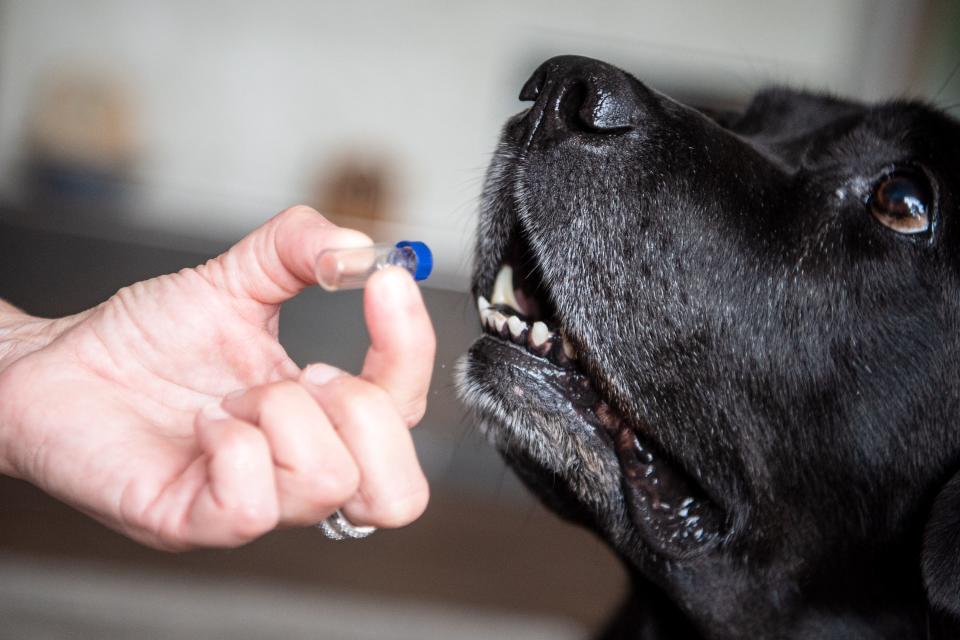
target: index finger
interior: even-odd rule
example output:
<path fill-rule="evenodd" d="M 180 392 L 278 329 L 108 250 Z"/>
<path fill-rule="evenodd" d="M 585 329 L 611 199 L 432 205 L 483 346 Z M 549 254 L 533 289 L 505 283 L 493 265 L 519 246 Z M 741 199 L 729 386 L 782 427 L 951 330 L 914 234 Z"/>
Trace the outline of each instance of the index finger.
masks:
<path fill-rule="evenodd" d="M 389 394 L 401 416 L 408 426 L 413 426 L 421 419 L 425 411 L 436 347 L 435 334 L 419 289 L 410 275 L 398 267 L 388 267 L 374 274 L 367 283 L 364 296 L 365 318 L 371 341 L 361 374 L 362 378 L 379 386 Z"/>

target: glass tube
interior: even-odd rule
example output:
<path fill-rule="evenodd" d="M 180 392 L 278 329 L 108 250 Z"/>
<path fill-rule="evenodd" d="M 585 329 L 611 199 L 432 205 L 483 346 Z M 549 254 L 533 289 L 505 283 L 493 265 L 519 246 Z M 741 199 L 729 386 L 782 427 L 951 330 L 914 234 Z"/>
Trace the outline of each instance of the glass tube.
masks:
<path fill-rule="evenodd" d="M 425 243 L 413 241 L 403 241 L 395 244 L 383 243 L 360 247 L 324 250 L 318 255 L 315 265 L 315 274 L 319 285 L 328 291 L 362 288 L 373 273 L 387 266 L 398 266 L 407 270 L 416 281 L 424 280 L 429 276 L 432 269 L 432 254 Z"/>

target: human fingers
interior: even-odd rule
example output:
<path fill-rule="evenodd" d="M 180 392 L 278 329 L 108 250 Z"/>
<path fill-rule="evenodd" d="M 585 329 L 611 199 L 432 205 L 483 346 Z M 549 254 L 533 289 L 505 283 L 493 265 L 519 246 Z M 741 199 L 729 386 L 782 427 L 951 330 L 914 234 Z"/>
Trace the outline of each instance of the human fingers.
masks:
<path fill-rule="evenodd" d="M 391 267 L 374 274 L 367 283 L 364 298 L 365 318 L 371 343 L 365 359 L 361 377 L 385 390 L 390 395 L 406 425 L 411 428 L 421 419 L 425 411 L 436 348 L 435 334 L 419 289 L 410 275 L 401 269 Z"/>
<path fill-rule="evenodd" d="M 203 456 L 194 465 L 206 467 L 186 471 L 206 475 L 188 508 L 179 538 L 190 545 L 211 546 L 238 546 L 254 539 L 274 528 L 278 521 L 277 496 L 269 445 L 262 432 L 250 424 L 231 416 L 215 404 L 198 413 L 195 423 L 195 430 Z"/>
<path fill-rule="evenodd" d="M 375 384 L 325 365 L 310 365 L 301 375 L 301 381 L 311 393 L 332 423 L 361 471 L 357 492 L 340 507 L 343 512 L 355 524 L 389 528 L 404 526 L 419 517 L 426 507 L 429 497 L 429 488 L 418 461 L 410 433 L 388 393 Z"/>
<path fill-rule="evenodd" d="M 354 495 L 359 485 L 359 470 L 347 448 L 323 411 L 308 391 L 295 381 L 283 381 L 259 386 L 225 398 L 221 406 L 234 416 L 257 426 L 264 434 L 270 447 L 277 488 L 280 523 L 286 525 L 312 525 L 322 520 Z"/>
<path fill-rule="evenodd" d="M 236 296 L 248 298 L 264 304 L 274 305 L 291 298 L 304 288 L 316 283 L 314 265 L 319 252 L 328 248 L 365 246 L 372 243 L 369 237 L 358 231 L 336 226 L 316 211 L 306 206 L 295 206 L 282 212 L 251 233 L 223 254 L 198 268 L 199 272 L 216 286 L 226 290 Z"/>

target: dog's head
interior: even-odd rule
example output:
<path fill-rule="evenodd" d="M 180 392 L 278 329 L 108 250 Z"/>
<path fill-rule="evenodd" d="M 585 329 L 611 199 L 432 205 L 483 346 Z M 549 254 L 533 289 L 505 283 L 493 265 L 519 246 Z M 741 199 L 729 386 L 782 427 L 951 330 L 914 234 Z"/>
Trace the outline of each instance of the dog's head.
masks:
<path fill-rule="evenodd" d="M 509 121 L 490 169 L 482 202 L 473 285 L 485 331 L 461 364 L 460 391 L 502 453 L 525 481 L 555 510 L 598 531 L 629 564 L 639 590 L 659 605 L 638 610 L 630 624 L 637 636 L 671 628 L 710 637 L 827 637 L 840 628 L 859 637 L 912 637 L 928 624 L 928 610 L 960 611 L 960 481 L 947 485 L 960 463 L 960 125 L 938 111 L 913 101 L 868 105 L 787 90 L 762 91 L 742 113 L 709 113 L 676 103 L 609 64 L 574 56 L 543 63 L 520 93 L 534 105 Z"/>

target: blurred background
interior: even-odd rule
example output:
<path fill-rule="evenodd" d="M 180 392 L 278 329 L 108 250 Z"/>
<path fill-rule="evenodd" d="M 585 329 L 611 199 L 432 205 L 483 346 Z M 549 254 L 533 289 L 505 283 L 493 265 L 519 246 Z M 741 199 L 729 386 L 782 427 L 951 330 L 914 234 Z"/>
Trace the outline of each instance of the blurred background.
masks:
<path fill-rule="evenodd" d="M 363 229 L 379 240 L 423 239 L 436 251 L 437 268 L 424 290 L 438 331 L 439 349 L 429 412 L 414 437 L 435 498 L 424 518 L 403 531 L 378 533 L 363 543 L 331 543 L 314 530 L 277 532 L 243 549 L 166 555 L 136 546 L 20 482 L 0 477 L 0 638 L 490 638 L 582 638 L 590 635 L 618 603 L 627 581 L 615 559 L 588 534 L 557 521 L 529 496 L 479 436 L 452 396 L 451 369 L 479 330 L 467 288 L 477 196 L 503 120 L 523 107 L 515 96 L 537 63 L 555 54 L 574 53 L 607 59 L 677 99 L 705 106 L 737 107 L 759 87 L 771 83 L 822 89 L 865 100 L 914 95 L 960 113 L 960 3 L 950 0 L 780 0 L 692 1 L 593 0 L 375 1 L 0 0 L 0 296 L 36 314 L 54 316 L 82 310 L 133 281 L 200 263 L 291 203 L 310 203 L 340 224 Z M 280 339 L 299 363 L 323 360 L 356 371 L 365 347 L 358 295 L 310 292 L 284 308 Z"/>

